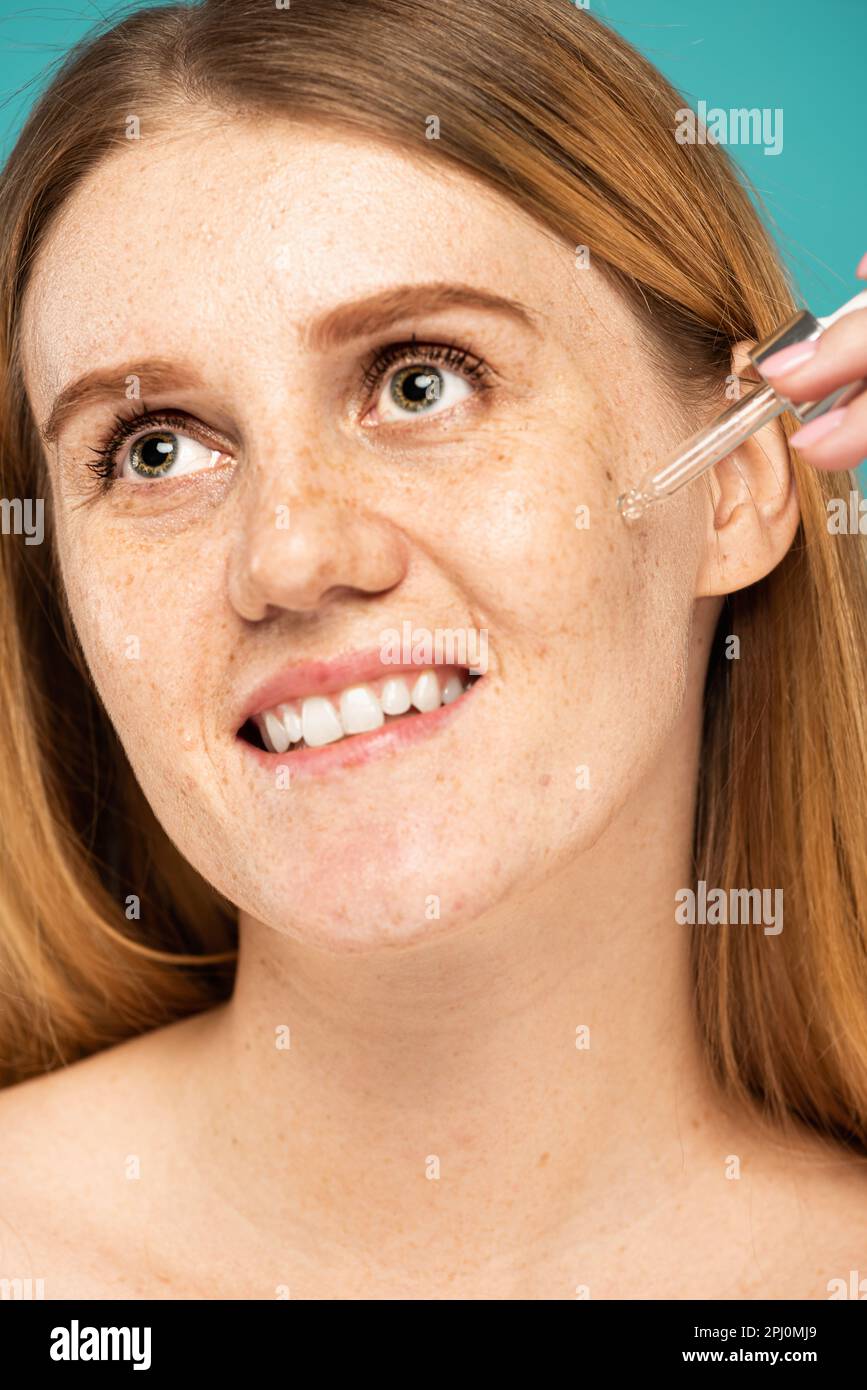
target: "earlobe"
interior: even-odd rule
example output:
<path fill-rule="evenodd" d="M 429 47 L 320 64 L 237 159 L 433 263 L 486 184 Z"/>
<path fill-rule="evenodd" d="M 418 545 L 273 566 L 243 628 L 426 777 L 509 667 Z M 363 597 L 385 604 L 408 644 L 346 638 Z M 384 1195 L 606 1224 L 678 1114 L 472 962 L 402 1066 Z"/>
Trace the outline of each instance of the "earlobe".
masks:
<path fill-rule="evenodd" d="M 696 597 L 725 595 L 759 581 L 781 561 L 793 542 L 800 513 L 788 446 L 779 418 L 766 425 L 709 472 L 706 507 L 707 535 L 696 587 Z M 743 344 L 739 344 L 733 356 L 733 372 L 745 372 L 751 367 Z"/>

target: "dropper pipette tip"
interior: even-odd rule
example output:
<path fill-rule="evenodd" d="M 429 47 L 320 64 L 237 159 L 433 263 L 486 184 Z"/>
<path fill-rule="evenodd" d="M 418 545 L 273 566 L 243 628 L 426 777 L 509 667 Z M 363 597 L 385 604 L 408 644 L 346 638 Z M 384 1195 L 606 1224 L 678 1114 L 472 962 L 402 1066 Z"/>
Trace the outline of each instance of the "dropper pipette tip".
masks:
<path fill-rule="evenodd" d="M 628 522 L 638 520 L 644 513 L 648 500 L 644 494 L 637 488 L 631 488 L 617 498 L 617 508 L 624 520 Z"/>

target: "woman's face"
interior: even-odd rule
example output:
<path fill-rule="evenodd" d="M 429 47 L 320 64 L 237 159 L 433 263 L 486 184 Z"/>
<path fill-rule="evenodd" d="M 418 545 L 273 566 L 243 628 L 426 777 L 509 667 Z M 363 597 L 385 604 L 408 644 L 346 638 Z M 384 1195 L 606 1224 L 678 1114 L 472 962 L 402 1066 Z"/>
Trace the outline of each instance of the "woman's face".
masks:
<path fill-rule="evenodd" d="M 94 680 L 144 791 L 167 832 L 200 873 L 254 918 L 335 950 L 408 942 L 451 930 L 595 844 L 692 719 L 686 670 L 701 538 L 693 500 L 673 502 L 650 525 L 628 529 L 615 512 L 616 495 L 684 432 L 640 345 L 630 313 L 597 269 L 509 202 L 445 165 L 422 138 L 412 158 L 377 142 L 289 123 L 234 121 L 136 142 L 103 163 L 76 192 L 45 245 L 24 305 L 25 374 L 35 417 L 43 428 L 61 392 L 89 373 L 108 377 L 57 411 L 50 455 L 55 525 L 68 601 Z M 424 707 L 441 697 L 450 666 L 467 666 L 477 653 L 487 672 L 441 712 L 380 716 L 385 679 L 398 710 L 405 687 Z M 315 747 L 268 753 L 238 733 L 247 716 L 269 708 L 289 735 L 294 712 Z M 142 426 L 102 463 L 117 474 L 109 485 L 89 468 L 121 418 L 146 409 L 171 418 Z M 385 653 L 422 664 L 407 673 L 380 659 L 387 633 L 428 635 L 432 649 Z M 381 728 L 319 745 L 335 728 L 325 701 Z"/>

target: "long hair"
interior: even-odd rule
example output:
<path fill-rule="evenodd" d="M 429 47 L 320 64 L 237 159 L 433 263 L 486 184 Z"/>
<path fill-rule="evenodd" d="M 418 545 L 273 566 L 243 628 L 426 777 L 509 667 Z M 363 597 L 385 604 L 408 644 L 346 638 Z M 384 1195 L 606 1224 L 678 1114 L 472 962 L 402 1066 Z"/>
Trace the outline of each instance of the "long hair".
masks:
<path fill-rule="evenodd" d="M 690 408 L 718 397 L 736 342 L 762 337 L 795 308 L 792 291 L 754 206 L 722 147 L 674 139 L 680 96 L 634 49 L 585 11 L 557 0 L 457 0 L 290 0 L 206 0 L 116 15 L 62 61 L 15 144 L 0 185 L 0 485 L 9 499 L 48 496 L 45 460 L 22 382 L 19 338 L 22 301 L 35 256 L 70 193 L 101 159 L 124 147 L 131 114 L 148 140 L 201 117 L 280 116 L 354 131 L 459 169 L 511 199 L 552 234 L 584 246 L 630 304 L 646 348 L 674 372 L 678 400 Z M 783 1125 L 794 1120 L 867 1153 L 867 724 L 867 566 L 862 538 L 828 534 L 826 500 L 855 486 L 849 473 L 819 474 L 794 460 L 802 516 L 792 549 L 764 580 L 726 599 L 708 672 L 694 842 L 695 875 L 713 886 L 784 885 L 785 931 L 773 939 L 732 926 L 695 930 L 692 949 L 698 1022 L 707 1060 L 722 1089 Z M 235 927 L 232 910 L 181 858 L 149 810 L 88 676 L 65 603 L 50 531 L 48 545 L 3 542 L 0 578 L 0 791 L 4 836 L 0 890 L 0 1078 L 7 1083 L 59 1065 L 220 1000 L 231 990 Z M 719 638 L 741 636 L 744 659 L 724 660 Z"/>

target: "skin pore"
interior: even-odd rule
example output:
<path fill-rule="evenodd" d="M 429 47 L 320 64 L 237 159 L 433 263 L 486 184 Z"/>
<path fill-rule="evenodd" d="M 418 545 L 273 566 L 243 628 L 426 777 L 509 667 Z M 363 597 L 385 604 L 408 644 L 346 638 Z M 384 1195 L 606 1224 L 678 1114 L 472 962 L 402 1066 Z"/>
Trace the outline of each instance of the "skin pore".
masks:
<path fill-rule="evenodd" d="M 42 250 L 26 297 L 23 347 L 28 394 L 41 427 L 70 383 L 90 372 L 115 373 L 115 388 L 67 412 L 47 448 L 63 584 L 95 683 L 155 814 L 189 861 L 239 907 L 241 948 L 231 1003 L 2 1094 L 3 1260 L 46 1281 L 46 1296 L 185 1297 L 426 1298 L 718 1297 L 826 1297 L 826 1281 L 856 1268 L 865 1233 L 864 1177 L 841 1152 L 768 1134 L 722 1105 L 706 1075 L 694 1026 L 685 929 L 674 924 L 674 893 L 687 885 L 703 674 L 722 592 L 759 580 L 787 551 L 798 515 L 785 452 L 775 427 L 635 529 L 622 525 L 615 496 L 692 427 L 648 356 L 631 313 L 601 272 L 509 202 L 427 154 L 288 122 L 212 119 L 132 144 L 96 169 L 68 202 Z M 281 786 L 238 739 L 239 712 L 255 686 L 288 665 L 369 649 L 408 620 L 413 628 L 486 630 L 490 669 L 436 735 L 375 759 Z M 112 428 L 135 364 L 163 363 L 161 384 L 140 373 L 143 406 L 188 417 L 179 476 L 101 484 L 86 465 Z M 372 382 L 370 362 L 383 348 L 416 340 L 404 361 L 424 364 L 433 345 L 452 345 L 488 367 L 483 384 L 443 361 L 446 395 L 421 417 L 401 415 L 388 390 L 400 361 Z M 467 288 L 523 306 L 525 314 L 466 301 Z"/>

